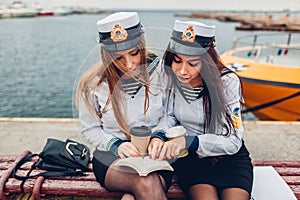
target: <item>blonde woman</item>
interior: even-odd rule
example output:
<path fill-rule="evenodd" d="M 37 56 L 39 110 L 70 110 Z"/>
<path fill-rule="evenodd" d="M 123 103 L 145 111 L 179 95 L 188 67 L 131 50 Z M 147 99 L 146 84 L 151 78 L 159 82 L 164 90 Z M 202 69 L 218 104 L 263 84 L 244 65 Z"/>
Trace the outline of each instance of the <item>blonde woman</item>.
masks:
<path fill-rule="evenodd" d="M 143 32 L 145 32 L 136 12 L 119 12 L 108 16 L 98 21 L 97 24 L 99 35 L 99 41 L 101 48 L 102 63 L 91 68 L 84 74 L 79 82 L 77 92 L 77 104 L 79 111 L 79 116 L 82 127 L 82 133 L 85 138 L 96 147 L 93 158 L 93 168 L 97 181 L 109 191 L 124 192 L 122 199 L 167 199 L 165 193 L 171 184 L 172 172 L 162 171 L 151 173 L 147 177 L 142 177 L 131 171 L 120 170 L 110 166 L 116 159 L 133 156 L 139 156 L 138 150 L 130 141 L 130 128 L 134 126 L 147 126 L 151 128 L 154 133 L 151 142 L 151 146 L 162 146 L 163 142 L 159 138 L 162 136 L 158 130 L 157 125 L 163 114 L 162 107 L 164 103 L 164 94 L 160 87 L 160 76 L 162 72 L 160 70 L 159 58 L 153 54 L 147 53 Z"/>

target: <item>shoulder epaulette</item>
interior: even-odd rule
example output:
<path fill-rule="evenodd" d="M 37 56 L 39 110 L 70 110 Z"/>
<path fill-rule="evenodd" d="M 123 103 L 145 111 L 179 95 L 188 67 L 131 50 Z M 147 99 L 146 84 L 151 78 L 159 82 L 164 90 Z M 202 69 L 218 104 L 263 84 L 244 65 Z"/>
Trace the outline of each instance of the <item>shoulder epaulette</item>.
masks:
<path fill-rule="evenodd" d="M 228 75 L 226 74 L 234 73 L 234 72 L 230 70 L 226 70 L 226 71 L 221 72 L 221 76 Z"/>

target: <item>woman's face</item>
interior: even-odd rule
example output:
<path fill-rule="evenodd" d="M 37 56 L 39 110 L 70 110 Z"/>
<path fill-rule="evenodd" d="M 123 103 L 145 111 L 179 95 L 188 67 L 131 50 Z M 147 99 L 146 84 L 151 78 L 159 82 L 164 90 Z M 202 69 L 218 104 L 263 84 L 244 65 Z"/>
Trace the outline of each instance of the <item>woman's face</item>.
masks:
<path fill-rule="evenodd" d="M 172 64 L 172 69 L 175 74 L 180 82 L 188 85 L 192 87 L 194 87 L 198 86 L 202 83 L 202 79 L 200 75 L 200 71 L 202 66 L 202 64 L 200 56 L 190 56 L 179 54 L 175 54 L 174 57 Z"/>
<path fill-rule="evenodd" d="M 126 75 L 131 76 L 136 76 L 138 75 L 140 71 L 141 57 L 141 51 L 136 47 L 130 49 L 116 52 L 113 52 L 112 55 L 114 59 L 113 64 L 122 72 L 126 71 Z"/>

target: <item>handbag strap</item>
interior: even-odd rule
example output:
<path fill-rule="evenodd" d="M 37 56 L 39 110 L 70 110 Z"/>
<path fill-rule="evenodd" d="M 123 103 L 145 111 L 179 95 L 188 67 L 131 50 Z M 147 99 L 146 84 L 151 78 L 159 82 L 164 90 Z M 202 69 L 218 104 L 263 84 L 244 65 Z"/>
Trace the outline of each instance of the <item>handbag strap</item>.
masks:
<path fill-rule="evenodd" d="M 24 163 L 28 161 L 32 158 L 36 156 L 39 156 L 39 154 L 28 154 L 22 158 L 16 165 L 13 170 L 13 177 L 19 180 L 25 180 L 31 178 L 33 178 L 39 176 L 47 177 L 62 176 L 74 176 L 83 175 L 83 171 L 79 170 L 74 170 L 56 171 L 48 171 L 39 173 L 35 175 L 29 176 L 20 176 L 16 174 L 17 170 L 20 169 L 20 168 Z"/>

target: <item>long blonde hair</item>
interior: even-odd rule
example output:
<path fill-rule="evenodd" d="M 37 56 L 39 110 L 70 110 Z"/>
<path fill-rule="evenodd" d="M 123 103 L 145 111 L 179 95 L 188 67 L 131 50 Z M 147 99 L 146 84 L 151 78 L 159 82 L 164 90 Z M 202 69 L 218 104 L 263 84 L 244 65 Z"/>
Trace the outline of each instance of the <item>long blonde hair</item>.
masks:
<path fill-rule="evenodd" d="M 101 121 L 101 114 L 107 112 L 110 104 L 112 108 L 116 121 L 120 129 L 129 140 L 130 136 L 130 132 L 126 118 L 127 114 L 126 114 L 124 98 L 122 94 L 120 79 L 121 79 L 120 70 L 114 65 L 113 61 L 118 62 L 119 61 L 114 59 L 109 51 L 108 53 L 105 49 L 101 48 L 102 62 L 95 65 L 88 69 L 83 75 L 80 79 L 77 86 L 76 99 L 76 105 L 79 109 L 81 99 L 85 101 L 84 102 L 87 106 L 90 112 L 96 116 Z M 146 46 L 144 37 L 142 36 L 140 41 L 137 45 L 141 55 L 141 61 L 140 66 L 142 74 L 141 72 L 142 77 L 138 77 L 138 81 L 145 87 L 144 112 L 144 117 L 149 107 L 149 75 L 147 69 L 146 56 Z M 100 84 L 106 80 L 109 90 L 109 97 L 99 113 L 95 104 L 95 99 L 89 99 L 90 94 L 93 93 Z M 98 82 L 93 82 L 93 81 L 98 78 Z M 126 73 L 126 71 L 121 71 L 122 73 Z M 122 65 L 122 63 L 118 63 L 118 65 Z M 95 98 L 95 95 L 92 97 Z"/>

